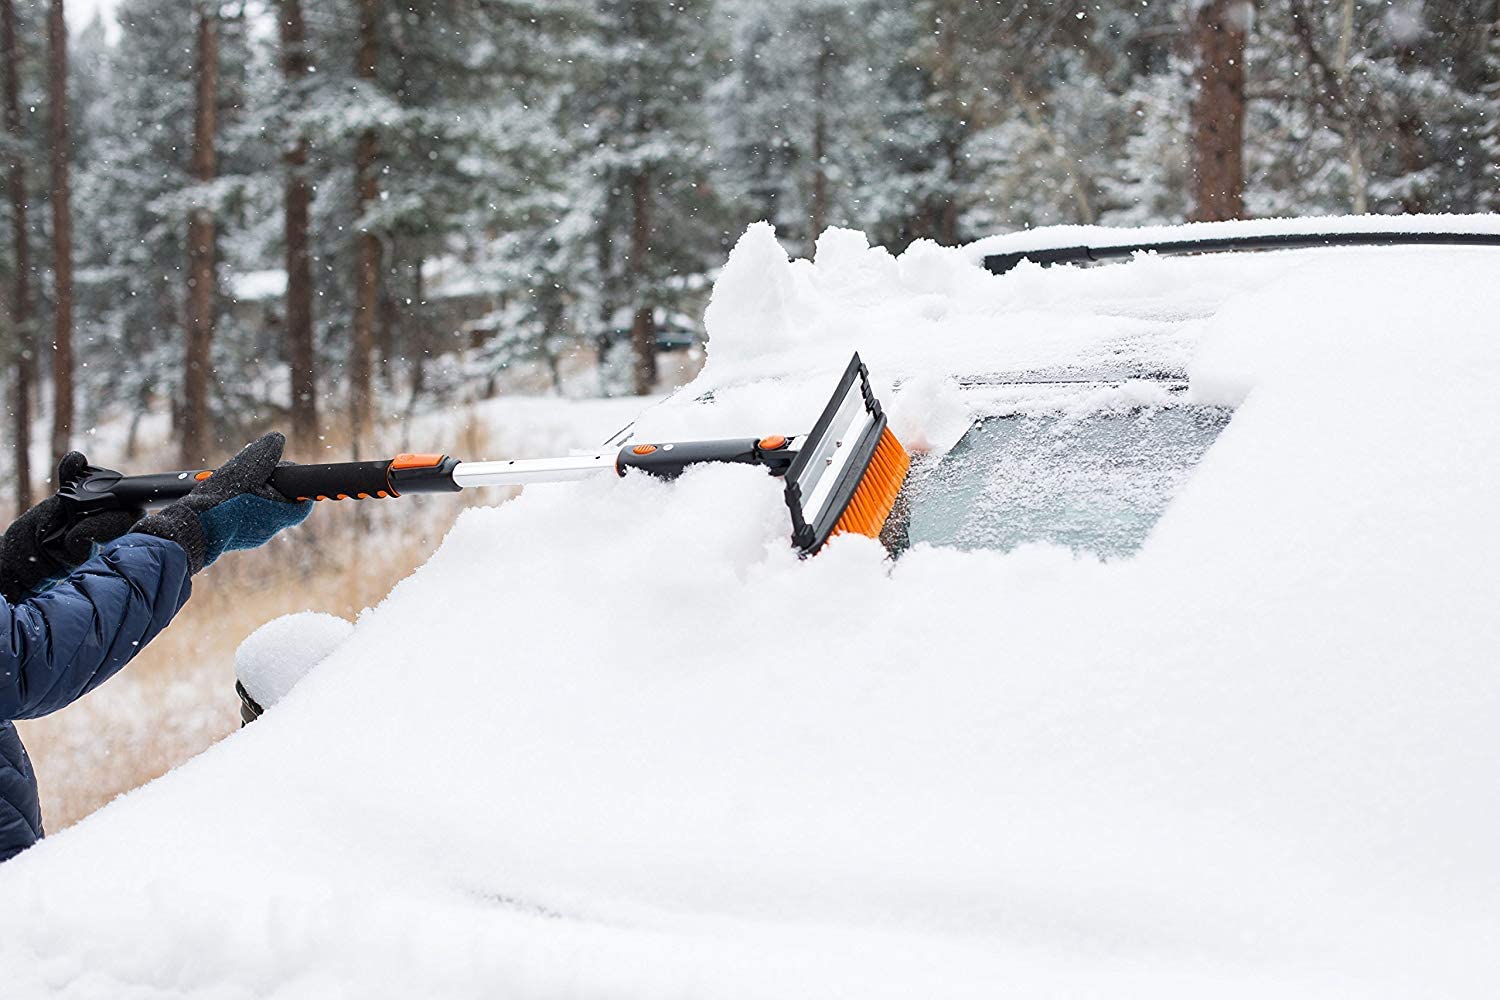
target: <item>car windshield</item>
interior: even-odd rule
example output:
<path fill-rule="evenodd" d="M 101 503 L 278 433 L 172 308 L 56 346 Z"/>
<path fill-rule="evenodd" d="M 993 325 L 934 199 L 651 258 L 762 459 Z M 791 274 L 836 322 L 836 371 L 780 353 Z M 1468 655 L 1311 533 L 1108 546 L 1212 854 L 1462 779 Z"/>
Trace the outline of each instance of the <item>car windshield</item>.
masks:
<path fill-rule="evenodd" d="M 1227 408 L 1183 406 L 1095 413 L 1084 418 L 1049 415 L 994 416 L 977 421 L 955 447 L 934 464 L 915 472 L 906 489 L 904 535 L 895 540 L 898 548 L 923 542 L 967 549 L 987 548 L 1005 551 L 1027 542 L 1047 542 L 1107 557 L 1127 556 L 1138 549 L 1194 466 L 1201 459 L 1231 417 Z"/>

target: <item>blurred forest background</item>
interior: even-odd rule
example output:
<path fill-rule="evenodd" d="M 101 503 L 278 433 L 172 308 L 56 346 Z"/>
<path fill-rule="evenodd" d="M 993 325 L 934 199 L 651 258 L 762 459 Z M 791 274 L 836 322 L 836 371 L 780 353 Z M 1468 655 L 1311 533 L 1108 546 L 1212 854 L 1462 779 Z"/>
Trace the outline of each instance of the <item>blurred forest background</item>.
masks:
<path fill-rule="evenodd" d="M 1055 3 L 954 0 L 118 0 L 110 17 L 69 33 L 65 0 L 0 0 L 5 197 L 0 205 L 0 335 L 9 410 L 6 472 L 23 507 L 53 457 L 101 421 L 128 422 L 127 456 L 144 414 L 167 414 L 180 462 L 211 463 L 260 426 L 285 426 L 300 459 L 357 455 L 383 421 L 499 391 L 607 394 L 655 391 L 674 351 L 693 351 L 713 273 L 747 223 L 769 218 L 792 251 L 808 254 L 825 226 L 855 226 L 894 251 L 922 238 L 953 244 L 1002 231 L 1055 223 L 1135 224 L 1309 213 L 1484 212 L 1500 205 L 1500 5 L 1494 0 L 1105 0 Z"/>

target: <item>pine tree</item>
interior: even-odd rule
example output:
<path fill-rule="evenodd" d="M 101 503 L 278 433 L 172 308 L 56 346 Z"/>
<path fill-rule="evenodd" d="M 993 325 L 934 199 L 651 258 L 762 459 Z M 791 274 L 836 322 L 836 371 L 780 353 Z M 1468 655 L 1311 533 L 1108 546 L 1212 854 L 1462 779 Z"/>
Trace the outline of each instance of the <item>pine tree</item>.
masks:
<path fill-rule="evenodd" d="M 1197 61 L 1196 73 L 1198 86 L 1192 109 L 1194 209 L 1193 218 L 1199 222 L 1241 218 L 1244 213 L 1245 57 L 1247 38 L 1254 14 L 1251 0 L 1209 0 L 1193 10 L 1192 29 Z"/>
<path fill-rule="evenodd" d="M 656 349 L 657 311 L 672 306 L 672 276 L 702 271 L 710 249 L 722 247 L 722 233 L 713 220 L 714 206 L 704 162 L 708 154 L 707 129 L 701 107 L 714 56 L 709 35 L 706 0 L 684 0 L 663 4 L 634 0 L 601 0 L 592 40 L 597 56 L 586 69 L 586 82 L 563 113 L 584 124 L 592 144 L 578 166 L 593 210 L 599 318 L 606 331 L 619 328 L 621 317 L 630 331 L 632 392 L 653 392 L 657 379 Z"/>
<path fill-rule="evenodd" d="M 108 83 L 98 112 L 93 154 L 81 163 L 79 185 L 81 266 L 94 279 L 83 286 L 80 307 L 91 317 L 87 326 L 99 332 L 88 371 L 96 380 L 85 395 L 96 402 L 109 398 L 131 400 L 143 408 L 154 390 L 175 398 L 181 387 L 179 313 L 183 269 L 187 259 L 184 228 L 175 224 L 170 200 L 187 182 L 184 152 L 191 142 L 184 124 L 194 120 L 190 67 L 181 56 L 192 51 L 191 6 L 187 0 L 126 0 L 117 10 L 122 40 L 109 52 L 102 71 Z"/>
<path fill-rule="evenodd" d="M 317 54 L 317 70 L 302 87 L 301 112 L 267 115 L 258 127 L 266 134 L 299 134 L 309 141 L 308 183 L 318 194 L 309 219 L 310 251 L 318 298 L 318 354 L 355 397 L 363 392 L 368 403 L 353 409 L 367 430 L 379 419 L 375 404 L 405 383 L 411 406 L 418 393 L 443 389 L 428 381 L 424 357 L 455 342 L 429 320 L 424 268 L 431 260 L 465 268 L 485 286 L 503 282 L 507 309 L 523 308 L 547 241 L 521 238 L 555 223 L 561 184 L 554 172 L 567 158 L 552 128 L 557 96 L 551 86 L 562 62 L 556 42 L 559 26 L 575 13 L 569 4 L 506 0 L 452 0 L 415 6 L 375 5 L 373 26 L 379 54 L 372 75 L 359 76 L 362 2 L 308 8 L 308 47 Z M 485 344 L 480 364 L 495 366 L 539 349 L 532 310 L 521 327 Z M 349 334 L 351 313 L 360 321 L 356 339 Z"/>
<path fill-rule="evenodd" d="M 285 337 L 289 379 L 289 409 L 292 445 L 299 454 L 314 454 L 318 434 L 318 418 L 313 307 L 314 290 L 310 239 L 312 184 L 308 174 L 310 145 L 297 120 L 305 107 L 307 78 L 311 64 L 301 0 L 278 0 L 279 41 L 284 91 L 294 125 L 284 154 L 283 211 L 284 266 L 287 274 Z"/>
<path fill-rule="evenodd" d="M 51 175 L 50 197 L 53 251 L 53 334 L 51 348 L 53 407 L 51 446 L 54 454 L 59 457 L 69 449 L 74 414 L 73 308 L 74 304 L 72 226 L 70 178 L 72 152 L 69 131 L 67 29 L 63 0 L 50 0 L 48 12 L 48 70 L 49 148 Z"/>
<path fill-rule="evenodd" d="M 1257 141 L 1246 152 L 1251 164 L 1250 197 L 1259 212 L 1282 214 L 1352 211 L 1473 211 L 1483 196 L 1484 18 L 1475 0 L 1443 0 L 1378 8 L 1343 0 L 1329 5 L 1290 0 L 1264 8 L 1249 58 L 1267 94 L 1250 109 Z"/>
<path fill-rule="evenodd" d="M 922 31 L 913 59 L 923 76 L 925 112 L 936 132 L 925 157 L 928 167 L 927 188 L 912 212 L 915 233 L 951 245 L 961 241 L 960 220 L 976 189 L 975 174 L 984 167 L 975 160 L 973 144 L 991 121 L 995 100 L 991 86 L 1003 78 L 1004 70 L 999 65 L 1006 51 L 1004 36 L 1012 12 L 989 6 L 976 6 L 961 0 L 919 0 L 914 6 Z"/>
<path fill-rule="evenodd" d="M 189 316 L 189 222 L 195 213 L 206 212 L 216 221 L 211 256 L 198 263 L 211 265 L 207 303 L 213 324 L 210 370 L 244 373 L 255 358 L 265 357 L 264 330 L 248 330 L 230 321 L 227 298 L 218 291 L 220 267 L 240 265 L 246 206 L 258 176 L 274 169 L 274 156 L 255 135 L 242 132 L 249 50 L 246 26 L 236 7 L 216 7 L 220 70 L 214 113 L 218 128 L 213 181 L 193 177 L 194 124 L 199 110 L 192 59 L 198 32 L 195 0 L 126 0 L 117 10 L 122 40 L 100 58 L 106 83 L 92 105 L 80 109 L 80 121 L 90 124 L 88 155 L 80 160 L 78 212 L 80 259 L 80 347 L 91 363 L 79 372 L 92 419 L 100 408 L 118 400 L 137 413 L 156 395 L 171 400 L 176 428 L 186 419 L 184 329 Z M 220 440 L 236 421 L 253 417 L 253 379 L 220 377 L 205 381 L 203 429 L 208 440 Z"/>
<path fill-rule="evenodd" d="M 371 372 L 375 323 L 379 302 L 382 247 L 378 233 L 372 229 L 368 220 L 361 218 L 356 224 L 355 298 L 351 326 L 350 356 L 347 372 L 349 381 L 352 458 L 359 459 L 362 445 L 371 428 L 372 396 Z M 354 178 L 356 210 L 362 216 L 369 212 L 381 195 L 377 159 L 380 154 L 380 136 L 375 124 L 369 123 L 359 132 L 354 151 Z M 358 0 L 358 40 L 355 75 L 361 85 L 373 87 L 377 82 L 380 54 L 381 0 Z"/>
<path fill-rule="evenodd" d="M 1192 66 L 1187 60 L 1165 52 L 1162 67 L 1132 78 L 1123 96 L 1122 116 L 1133 125 L 1120 146 L 1110 151 L 1114 162 L 1104 170 L 1100 183 L 1101 203 L 1100 221 L 1111 225 L 1128 226 L 1169 224 L 1186 221 L 1192 209 L 1191 194 L 1192 153 L 1189 124 L 1192 95 Z"/>
<path fill-rule="evenodd" d="M 1484 72 L 1481 83 L 1484 112 L 1484 124 L 1481 142 L 1481 163 L 1480 192 L 1477 202 L 1482 211 L 1500 211 L 1500 10 L 1496 15 L 1488 30 L 1485 49 Z"/>
<path fill-rule="evenodd" d="M 35 377 L 32 323 L 31 262 L 26 171 L 26 139 L 20 109 L 20 71 L 22 56 L 14 0 L 0 0 L 0 66 L 6 151 L 9 160 L 8 179 L 12 254 L 9 264 L 13 279 L 9 305 L 12 343 L 9 358 L 14 377 L 11 403 L 16 507 L 19 512 L 31 507 L 31 476 L 29 454 L 31 435 L 31 399 Z"/>
<path fill-rule="evenodd" d="M 187 223 L 188 270 L 185 318 L 186 338 L 182 419 L 179 434 L 183 466 L 207 463 L 210 456 L 209 380 L 213 370 L 212 353 L 218 298 L 216 271 L 215 213 L 210 204 L 198 203 L 189 208 Z M 194 75 L 194 118 L 190 172 L 193 182 L 206 188 L 216 179 L 217 163 L 216 149 L 219 90 L 219 13 L 215 8 L 215 0 L 197 0 Z"/>
<path fill-rule="evenodd" d="M 720 161 L 734 169 L 720 169 L 720 182 L 740 224 L 763 218 L 773 222 L 782 238 L 806 244 L 810 256 L 817 236 L 829 225 L 860 226 L 872 223 L 861 193 L 876 180 L 878 158 L 885 141 L 884 109 L 888 79 L 867 24 L 882 16 L 884 4 L 835 0 L 761 3 L 744 1 L 726 6 L 722 19 L 729 47 L 728 72 L 710 91 Z"/>

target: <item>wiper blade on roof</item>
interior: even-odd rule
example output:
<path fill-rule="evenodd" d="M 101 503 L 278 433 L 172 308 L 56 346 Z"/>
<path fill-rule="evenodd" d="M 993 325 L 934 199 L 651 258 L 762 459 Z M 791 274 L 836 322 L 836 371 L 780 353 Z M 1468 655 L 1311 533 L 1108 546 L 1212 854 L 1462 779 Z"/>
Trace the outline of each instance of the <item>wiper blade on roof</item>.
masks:
<path fill-rule="evenodd" d="M 1307 233 L 1233 236 L 1201 239 L 1142 242 L 1105 246 L 1072 246 L 989 254 L 984 257 L 984 267 L 994 274 L 1005 274 L 1026 259 L 1044 265 L 1082 263 L 1128 257 L 1140 252 L 1153 252 L 1163 254 L 1183 254 L 1251 250 L 1293 249 L 1344 246 L 1487 246 L 1500 247 L 1500 233 L 1418 232 L 1389 232 Z"/>
<path fill-rule="evenodd" d="M 1034 386 L 1038 387 L 1059 386 L 1087 386 L 1118 387 L 1128 382 L 1154 382 L 1164 386 L 1169 392 L 1184 391 L 1189 383 L 1186 375 L 1176 376 L 1157 374 L 1135 376 L 1131 375 L 1062 378 L 1046 377 L 1016 377 L 996 375 L 990 376 L 966 376 L 955 379 L 960 388 L 988 388 Z"/>

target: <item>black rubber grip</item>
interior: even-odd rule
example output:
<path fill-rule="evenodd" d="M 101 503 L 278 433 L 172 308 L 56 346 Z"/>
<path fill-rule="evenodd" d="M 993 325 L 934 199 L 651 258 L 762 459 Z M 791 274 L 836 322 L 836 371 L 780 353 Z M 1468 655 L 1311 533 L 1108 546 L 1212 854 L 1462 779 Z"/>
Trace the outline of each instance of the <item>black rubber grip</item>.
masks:
<path fill-rule="evenodd" d="M 461 489 L 452 476 L 458 460 L 442 454 L 424 455 L 400 455 L 395 458 L 361 462 L 291 465 L 277 468 L 270 477 L 270 485 L 292 500 L 382 499 L 409 493 L 453 492 Z M 128 476 L 112 470 L 90 467 L 80 479 L 64 485 L 58 492 L 79 510 L 129 509 L 164 504 L 180 498 L 212 474 L 210 470 L 200 470 Z"/>
<path fill-rule="evenodd" d="M 90 493 L 96 493 L 101 497 L 111 497 L 110 501 L 96 503 L 100 507 L 138 508 L 172 501 L 186 495 L 198 482 L 195 472 L 175 472 L 123 477 L 109 470 L 95 470 L 99 475 L 90 475 L 83 483 Z"/>
<path fill-rule="evenodd" d="M 708 463 L 736 463 L 762 465 L 777 474 L 784 472 L 797 453 L 790 448 L 791 440 L 783 437 L 761 439 L 755 438 L 676 442 L 657 444 L 645 443 L 621 448 L 616 463 L 617 470 L 622 476 L 627 469 L 637 469 L 665 479 L 677 478 L 689 465 Z M 762 441 L 778 443 L 780 447 L 762 448 Z"/>
<path fill-rule="evenodd" d="M 358 499 L 381 498 L 396 495 L 387 474 L 392 460 L 383 459 L 376 461 L 283 466 L 275 470 L 270 479 L 270 484 L 289 499 Z"/>

